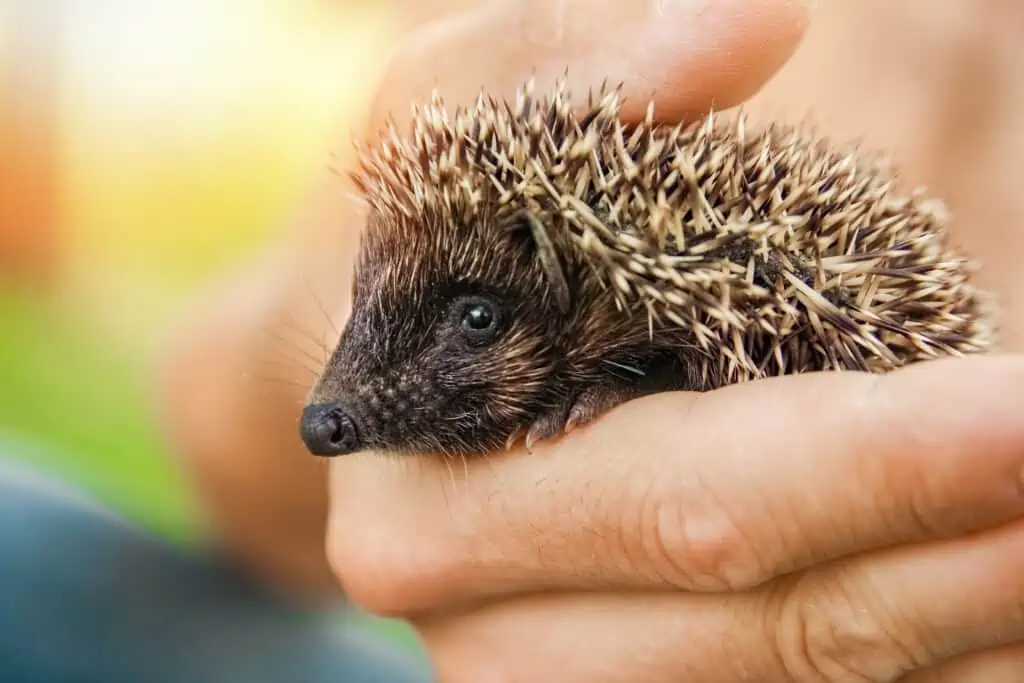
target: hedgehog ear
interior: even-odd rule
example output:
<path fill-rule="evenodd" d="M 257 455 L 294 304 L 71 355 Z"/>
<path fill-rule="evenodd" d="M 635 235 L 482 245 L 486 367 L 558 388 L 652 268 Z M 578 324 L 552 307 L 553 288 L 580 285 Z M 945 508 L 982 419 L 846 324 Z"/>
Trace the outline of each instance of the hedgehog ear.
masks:
<path fill-rule="evenodd" d="M 568 314 L 570 310 L 571 295 L 567 279 L 554 243 L 546 227 L 534 214 L 527 209 L 522 209 L 511 217 L 511 227 L 516 230 L 527 229 L 531 245 L 536 251 L 536 255 L 554 297 L 557 306 L 562 314 Z"/>

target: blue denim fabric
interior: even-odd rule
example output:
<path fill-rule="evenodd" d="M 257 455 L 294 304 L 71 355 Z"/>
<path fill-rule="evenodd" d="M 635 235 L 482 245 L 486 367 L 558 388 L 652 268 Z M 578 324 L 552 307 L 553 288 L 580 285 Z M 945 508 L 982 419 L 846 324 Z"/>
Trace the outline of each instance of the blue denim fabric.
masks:
<path fill-rule="evenodd" d="M 209 556 L 189 554 L 146 533 L 82 494 L 5 457 L 0 442 L 0 683 L 427 683 L 433 679 L 426 663 L 373 638 L 369 633 L 340 623 L 336 616 L 313 615 L 286 605 L 231 571 L 225 563 Z"/>

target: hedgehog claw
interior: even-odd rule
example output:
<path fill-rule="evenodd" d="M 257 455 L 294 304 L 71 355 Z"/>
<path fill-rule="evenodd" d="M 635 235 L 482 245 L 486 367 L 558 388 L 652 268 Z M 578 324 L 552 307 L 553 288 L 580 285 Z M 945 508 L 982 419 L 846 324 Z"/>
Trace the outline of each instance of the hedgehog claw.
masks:
<path fill-rule="evenodd" d="M 570 404 L 566 404 L 566 406 L 550 411 L 542 415 L 532 424 L 525 437 L 525 447 L 528 453 L 532 453 L 532 448 L 535 443 L 555 437 L 564 429 Z"/>
<path fill-rule="evenodd" d="M 600 385 L 586 390 L 574 403 L 565 423 L 564 432 L 567 433 L 594 420 L 614 408 L 624 403 L 647 393 L 638 387 L 632 386 L 616 386 Z"/>
<path fill-rule="evenodd" d="M 533 445 L 540 441 L 551 439 L 562 434 L 567 434 L 579 427 L 591 422 L 606 412 L 623 403 L 646 393 L 640 388 L 633 386 L 617 386 L 604 384 L 587 389 L 575 399 L 542 415 L 533 422 L 525 436 L 525 449 L 531 454 Z"/>
<path fill-rule="evenodd" d="M 523 430 L 519 429 L 509 435 L 508 439 L 506 440 L 505 447 L 506 451 L 510 451 L 523 436 Z"/>

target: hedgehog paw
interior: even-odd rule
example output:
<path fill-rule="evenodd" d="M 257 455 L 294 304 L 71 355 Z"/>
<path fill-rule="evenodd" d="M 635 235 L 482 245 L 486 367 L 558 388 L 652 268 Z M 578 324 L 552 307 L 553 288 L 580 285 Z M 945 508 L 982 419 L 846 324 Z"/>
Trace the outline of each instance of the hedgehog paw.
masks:
<path fill-rule="evenodd" d="M 532 452 L 533 445 L 540 441 L 553 438 L 563 432 L 569 416 L 572 403 L 568 403 L 550 411 L 537 418 L 526 433 L 525 446 L 527 452 Z"/>
<path fill-rule="evenodd" d="M 527 451 L 532 452 L 533 445 L 540 441 L 547 440 L 569 432 L 594 420 L 615 407 L 647 392 L 635 386 L 623 386 L 602 384 L 585 390 L 576 398 L 538 417 L 526 432 L 525 445 Z"/>
<path fill-rule="evenodd" d="M 567 434 L 576 428 L 587 424 L 614 408 L 628 401 L 648 393 L 636 386 L 599 385 L 585 390 L 574 403 L 565 422 L 564 431 Z"/>

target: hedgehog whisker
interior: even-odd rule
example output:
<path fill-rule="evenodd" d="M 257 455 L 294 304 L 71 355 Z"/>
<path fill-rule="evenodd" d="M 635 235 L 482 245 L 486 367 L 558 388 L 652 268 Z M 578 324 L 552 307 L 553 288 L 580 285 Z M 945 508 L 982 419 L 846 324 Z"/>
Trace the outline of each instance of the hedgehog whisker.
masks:
<path fill-rule="evenodd" d="M 265 366 L 275 366 L 292 370 L 299 370 L 310 378 L 314 379 L 320 376 L 320 369 L 315 367 L 311 367 L 307 361 L 309 360 L 307 356 L 301 353 L 300 349 L 294 349 L 295 353 L 289 353 L 290 349 L 283 348 L 277 349 L 273 358 L 262 360 L 257 364 Z"/>
<path fill-rule="evenodd" d="M 322 349 L 326 347 L 323 341 L 319 340 L 290 314 L 285 310 L 278 309 L 275 313 L 278 319 L 277 322 L 298 335 L 298 336 Z"/>
<path fill-rule="evenodd" d="M 315 379 L 318 375 L 318 371 L 308 367 L 298 361 L 299 359 L 287 358 L 288 361 L 296 361 L 288 363 L 270 360 L 264 360 L 259 362 L 258 365 L 266 367 L 280 368 L 286 370 L 292 370 L 297 369 L 310 373 L 311 378 Z M 297 380 L 299 378 L 293 378 Z"/>
<path fill-rule="evenodd" d="M 318 340 L 313 337 L 311 333 L 303 329 L 291 318 L 282 312 L 278 314 L 282 319 L 277 321 L 281 327 L 292 332 L 297 335 L 300 340 L 308 342 L 317 348 L 322 354 L 321 358 L 315 357 L 312 353 L 307 350 L 303 349 L 304 353 L 319 367 L 326 365 L 329 354 L 326 344 L 322 340 Z M 266 329 L 267 332 L 276 336 L 278 340 L 295 347 L 299 345 L 293 340 L 289 339 L 274 328 L 271 327 Z"/>
<path fill-rule="evenodd" d="M 308 289 L 310 294 L 335 337 L 340 338 L 341 336 L 341 332 L 317 295 L 315 290 L 311 282 L 307 277 L 303 276 L 302 279 Z"/>
<path fill-rule="evenodd" d="M 250 378 L 259 381 L 290 386 L 305 390 L 308 390 L 308 386 L 297 381 L 292 378 L 275 377 L 271 376 L 255 375 L 246 375 Z"/>
<path fill-rule="evenodd" d="M 307 350 L 296 344 L 294 340 L 289 339 L 276 330 L 270 329 L 266 332 L 275 339 L 274 341 L 284 344 L 284 347 L 276 350 L 285 358 L 295 362 L 305 369 L 316 375 L 320 373 L 324 364 L 320 361 Z M 293 356 L 288 354 L 289 351 L 294 351 L 298 353 L 299 357 Z M 307 366 L 303 359 L 307 360 L 313 363 L 314 367 Z"/>
<path fill-rule="evenodd" d="M 454 470 L 451 464 L 451 457 L 445 455 L 443 458 L 449 475 L 449 479 L 451 483 L 453 492 L 458 496 L 458 492 L 456 479 Z"/>
<path fill-rule="evenodd" d="M 444 463 L 448 475 L 448 479 L 453 491 L 457 494 L 457 488 L 453 471 L 450 463 L 450 459 L 447 453 L 442 449 L 434 449 L 438 452 L 440 460 Z M 441 490 L 444 497 L 446 509 L 451 510 L 451 503 L 448 497 L 447 486 L 440 486 Z"/>

